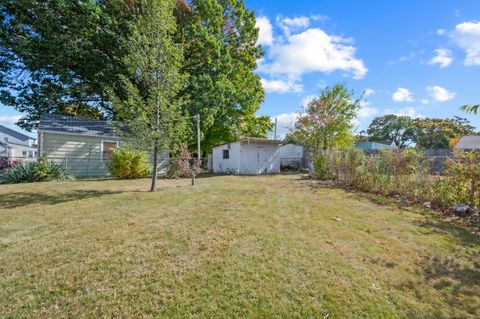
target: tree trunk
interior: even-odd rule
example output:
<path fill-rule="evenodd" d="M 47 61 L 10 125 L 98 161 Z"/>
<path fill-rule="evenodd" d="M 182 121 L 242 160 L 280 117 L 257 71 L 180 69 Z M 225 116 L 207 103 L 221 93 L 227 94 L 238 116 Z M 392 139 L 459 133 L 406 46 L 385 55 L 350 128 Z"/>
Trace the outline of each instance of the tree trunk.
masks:
<path fill-rule="evenodd" d="M 150 192 L 155 192 L 156 190 L 157 181 L 158 175 L 158 168 L 157 170 L 158 162 L 158 149 L 156 145 L 153 149 L 154 154 L 153 155 L 153 165 L 152 180 Z"/>

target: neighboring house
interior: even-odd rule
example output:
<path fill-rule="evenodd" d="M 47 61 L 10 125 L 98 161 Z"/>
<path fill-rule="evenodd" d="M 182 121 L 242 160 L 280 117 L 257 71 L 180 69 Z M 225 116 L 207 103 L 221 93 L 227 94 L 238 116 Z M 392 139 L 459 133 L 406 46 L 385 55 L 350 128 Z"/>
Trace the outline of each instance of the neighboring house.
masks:
<path fill-rule="evenodd" d="M 391 150 L 398 149 L 394 141 L 367 141 L 363 142 L 359 142 L 355 143 L 355 146 L 363 150 L 380 150 L 384 149 L 386 150 L 390 149 Z"/>
<path fill-rule="evenodd" d="M 470 151 L 473 150 L 480 150 L 480 136 L 464 136 L 460 140 L 455 147 L 455 149 L 460 150 Z"/>
<path fill-rule="evenodd" d="M 0 141 L 3 145 L 0 145 L 0 156 L 7 156 L 11 158 L 16 160 L 29 161 L 33 161 L 38 157 L 37 140 L 29 136 L 6 127 L 0 124 Z"/>
<path fill-rule="evenodd" d="M 118 145 L 120 140 L 111 124 L 108 122 L 67 116 L 47 114 L 41 117 L 38 129 L 39 152 L 44 155 L 51 161 L 65 168 L 70 175 L 78 177 L 86 177 L 107 176 L 108 172 L 105 165 L 107 161 L 111 159 L 113 151 Z"/>
<path fill-rule="evenodd" d="M 294 144 L 287 144 L 280 147 L 279 150 L 280 164 L 282 169 L 297 169 L 306 167 L 306 150 L 303 146 Z"/>
<path fill-rule="evenodd" d="M 279 173 L 280 169 L 279 147 L 281 143 L 280 141 L 257 138 L 248 138 L 238 141 L 217 146 L 213 148 L 212 161 L 213 173 L 245 174 L 254 175 L 258 174 Z"/>

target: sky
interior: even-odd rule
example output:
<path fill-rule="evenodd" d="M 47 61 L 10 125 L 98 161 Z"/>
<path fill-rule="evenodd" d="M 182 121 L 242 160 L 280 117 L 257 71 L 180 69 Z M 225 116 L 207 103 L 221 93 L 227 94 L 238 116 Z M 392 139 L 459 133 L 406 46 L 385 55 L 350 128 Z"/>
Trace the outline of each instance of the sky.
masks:
<path fill-rule="evenodd" d="M 260 32 L 259 42 L 264 47 L 265 55 L 256 71 L 261 79 L 267 96 L 258 113 L 278 119 L 278 135 L 282 137 L 295 120 L 296 116 L 312 96 L 318 96 L 323 88 L 342 82 L 355 91 L 358 97 L 364 92 L 364 100 L 354 125 L 357 131 L 366 129 L 374 117 L 392 113 L 408 115 L 414 117 L 451 117 L 456 115 L 466 117 L 480 130 L 480 115 L 470 115 L 458 110 L 463 104 L 480 104 L 480 0 L 409 0 L 395 1 L 373 0 L 366 1 L 350 0 L 301 0 L 291 1 L 245 0 L 246 6 L 255 11 Z M 0 123 L 14 128 L 13 123 L 22 115 L 0 104 Z"/>

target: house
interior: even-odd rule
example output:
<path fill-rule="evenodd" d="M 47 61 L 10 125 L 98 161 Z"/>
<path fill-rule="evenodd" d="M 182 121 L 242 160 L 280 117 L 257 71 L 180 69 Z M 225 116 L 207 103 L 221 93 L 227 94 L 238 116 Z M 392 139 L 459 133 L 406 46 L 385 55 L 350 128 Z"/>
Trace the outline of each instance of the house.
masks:
<path fill-rule="evenodd" d="M 234 142 L 220 145 L 213 148 L 212 161 L 212 168 L 214 173 L 241 174 L 249 174 L 254 175 L 258 174 L 279 173 L 280 169 L 279 147 L 282 142 L 275 140 L 271 140 L 259 138 L 247 138 Z"/>
<path fill-rule="evenodd" d="M 24 134 L 11 129 L 0 124 L 0 156 L 6 156 L 10 158 L 16 160 L 29 161 L 33 161 L 38 157 L 37 141 L 36 139 Z"/>
<path fill-rule="evenodd" d="M 359 142 L 355 143 L 355 146 L 363 150 L 393 150 L 398 149 L 394 141 L 367 141 L 363 142 Z"/>
<path fill-rule="evenodd" d="M 51 114 L 46 114 L 41 117 L 38 129 L 38 134 L 39 152 L 47 157 L 48 160 L 65 168 L 68 174 L 78 177 L 86 177 L 107 176 L 108 172 L 105 165 L 107 161 L 111 159 L 113 151 L 119 144 L 120 139 L 117 135 L 113 127 L 110 122 L 82 118 Z"/>
<path fill-rule="evenodd" d="M 460 150 L 468 151 L 475 150 L 480 150 L 480 136 L 465 136 L 460 139 L 460 140 L 455 147 L 455 149 Z"/>
<path fill-rule="evenodd" d="M 304 146 L 289 143 L 284 145 L 279 148 L 279 153 L 281 169 L 298 169 L 306 167 L 306 150 Z"/>

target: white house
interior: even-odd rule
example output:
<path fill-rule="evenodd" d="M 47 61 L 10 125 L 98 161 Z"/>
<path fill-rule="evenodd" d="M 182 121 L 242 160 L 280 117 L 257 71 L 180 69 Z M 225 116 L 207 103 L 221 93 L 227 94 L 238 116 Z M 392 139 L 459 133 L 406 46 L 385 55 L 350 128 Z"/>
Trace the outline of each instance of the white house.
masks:
<path fill-rule="evenodd" d="M 0 156 L 6 156 L 13 159 L 17 160 L 28 161 L 32 161 L 36 159 L 38 155 L 37 143 L 36 139 L 11 129 L 0 124 Z"/>
<path fill-rule="evenodd" d="M 247 138 L 238 141 L 217 146 L 213 148 L 212 161 L 212 169 L 214 173 L 240 174 L 255 175 L 259 174 L 280 173 L 280 164 L 279 151 L 280 141 L 257 138 Z"/>

